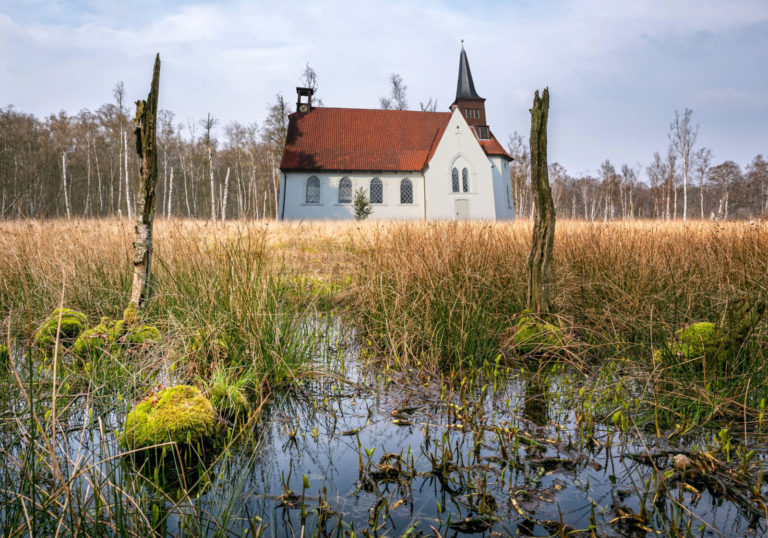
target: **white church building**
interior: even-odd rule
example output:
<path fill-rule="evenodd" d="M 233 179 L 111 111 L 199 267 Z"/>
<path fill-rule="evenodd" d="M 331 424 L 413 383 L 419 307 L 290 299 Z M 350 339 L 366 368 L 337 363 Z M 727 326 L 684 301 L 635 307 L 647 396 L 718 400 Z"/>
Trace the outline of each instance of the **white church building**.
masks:
<path fill-rule="evenodd" d="M 361 186 L 366 190 L 372 209 L 371 219 L 514 219 L 509 164 L 512 159 L 492 133 L 486 121 L 485 102 L 476 92 L 466 54 L 462 45 L 456 97 L 448 112 L 312 107 L 312 89 L 298 88 L 297 112 L 290 115 L 285 147 L 281 163 L 281 191 L 279 217 L 285 220 L 308 219 L 354 219 L 353 195 Z"/>

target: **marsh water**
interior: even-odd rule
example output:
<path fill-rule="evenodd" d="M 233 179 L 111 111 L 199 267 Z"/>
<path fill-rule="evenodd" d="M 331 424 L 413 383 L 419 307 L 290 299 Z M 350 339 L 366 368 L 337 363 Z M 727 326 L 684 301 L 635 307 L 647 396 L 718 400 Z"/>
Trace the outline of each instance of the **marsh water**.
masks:
<path fill-rule="evenodd" d="M 447 378 L 417 370 L 396 372 L 370 367 L 365 348 L 335 320 L 331 322 L 314 359 L 316 371 L 291 391 L 272 395 L 259 420 L 248 423 L 243 431 L 230 424 L 230 441 L 202 484 L 181 501 L 151 495 L 144 509 L 153 516 L 161 533 L 178 535 L 344 536 L 460 536 L 573 535 L 624 536 L 681 535 L 728 536 L 759 535 L 767 532 L 761 475 L 766 455 L 765 444 L 749 438 L 748 473 L 738 473 L 735 440 L 729 465 L 712 464 L 707 473 L 674 470 L 673 460 L 681 454 L 695 460 L 697 455 L 716 446 L 717 429 L 680 437 L 673 430 L 657 431 L 656 423 L 629 423 L 627 407 L 591 412 L 584 404 L 590 395 L 580 388 L 581 381 L 564 367 L 534 378 L 523 368 L 511 369 L 492 359 L 471 376 Z M 111 455 L 120 451 L 113 432 L 120 430 L 120 415 L 104 415 L 101 427 L 91 418 L 87 437 L 75 426 L 68 435 L 71 460 L 103 458 L 105 448 Z M 132 472 L 126 462 L 104 461 L 105 474 Z"/>

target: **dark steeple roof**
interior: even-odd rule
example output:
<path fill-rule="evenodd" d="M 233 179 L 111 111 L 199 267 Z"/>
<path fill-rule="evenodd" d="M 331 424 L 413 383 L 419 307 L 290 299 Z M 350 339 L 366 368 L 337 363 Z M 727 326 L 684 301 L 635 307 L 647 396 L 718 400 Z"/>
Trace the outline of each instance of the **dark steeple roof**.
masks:
<path fill-rule="evenodd" d="M 482 99 L 477 93 L 475 89 L 467 57 L 462 41 L 457 88 L 456 101 L 460 99 Z"/>

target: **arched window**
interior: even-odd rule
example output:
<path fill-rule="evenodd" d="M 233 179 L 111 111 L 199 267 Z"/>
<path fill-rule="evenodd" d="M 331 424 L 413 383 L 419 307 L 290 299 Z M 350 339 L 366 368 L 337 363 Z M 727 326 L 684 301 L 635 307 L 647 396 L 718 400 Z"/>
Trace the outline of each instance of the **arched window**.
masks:
<path fill-rule="evenodd" d="M 383 204 L 383 185 L 381 180 L 376 177 L 371 180 L 370 185 L 370 204 Z"/>
<path fill-rule="evenodd" d="M 463 192 L 468 192 L 469 190 L 469 175 L 468 170 L 465 166 L 462 171 L 462 188 Z"/>
<path fill-rule="evenodd" d="M 344 177 L 339 181 L 338 203 L 343 204 L 347 204 L 352 202 L 352 185 L 351 181 L 348 177 Z"/>
<path fill-rule="evenodd" d="M 401 179 L 400 188 L 400 204 L 413 204 L 413 183 L 407 178 Z"/>
<path fill-rule="evenodd" d="M 452 191 L 455 192 L 460 192 L 459 178 L 459 174 L 458 169 L 454 167 L 452 170 Z"/>
<path fill-rule="evenodd" d="M 306 195 L 305 202 L 309 204 L 318 204 L 320 201 L 320 183 L 318 177 L 314 176 L 310 176 L 307 180 L 306 187 Z"/>

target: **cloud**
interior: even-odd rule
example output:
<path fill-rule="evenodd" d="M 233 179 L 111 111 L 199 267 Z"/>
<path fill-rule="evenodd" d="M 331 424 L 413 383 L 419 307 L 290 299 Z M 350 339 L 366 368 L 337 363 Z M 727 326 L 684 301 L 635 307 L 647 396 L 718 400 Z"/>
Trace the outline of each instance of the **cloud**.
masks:
<path fill-rule="evenodd" d="M 740 160 L 755 150 L 757 134 L 745 106 L 733 106 L 733 100 L 762 104 L 768 76 L 760 66 L 768 50 L 768 3 L 761 0 L 732 2 L 668 1 L 615 2 L 591 0 L 568 2 L 479 2 L 379 0 L 368 2 L 261 2 L 233 1 L 215 4 L 148 2 L 128 3 L 87 1 L 73 2 L 11 2 L 0 9 L 0 102 L 41 115 L 63 109 L 95 108 L 111 99 L 111 89 L 117 80 L 124 80 L 131 99 L 142 97 L 148 87 L 154 53 L 159 51 L 163 60 L 161 106 L 173 110 L 179 120 L 202 117 L 208 112 L 226 121 L 259 122 L 277 92 L 291 101 L 306 61 L 318 72 L 320 95 L 327 106 L 374 107 L 387 90 L 387 76 L 395 71 L 404 78 L 412 107 L 431 97 L 447 108 L 454 96 L 460 39 L 464 38 L 477 88 L 486 99 L 491 126 L 502 140 L 514 130 L 527 134 L 528 110 L 534 89 L 549 85 L 552 92 L 552 157 L 573 170 L 595 169 L 605 157 L 628 162 L 648 159 L 653 151 L 665 147 L 667 125 L 675 109 L 692 106 L 705 130 L 736 131 L 734 123 L 748 126 L 736 140 L 716 139 L 726 146 L 719 152 Z M 728 117 L 712 111 L 730 105 Z M 148 24 L 135 13 L 148 14 Z"/>

